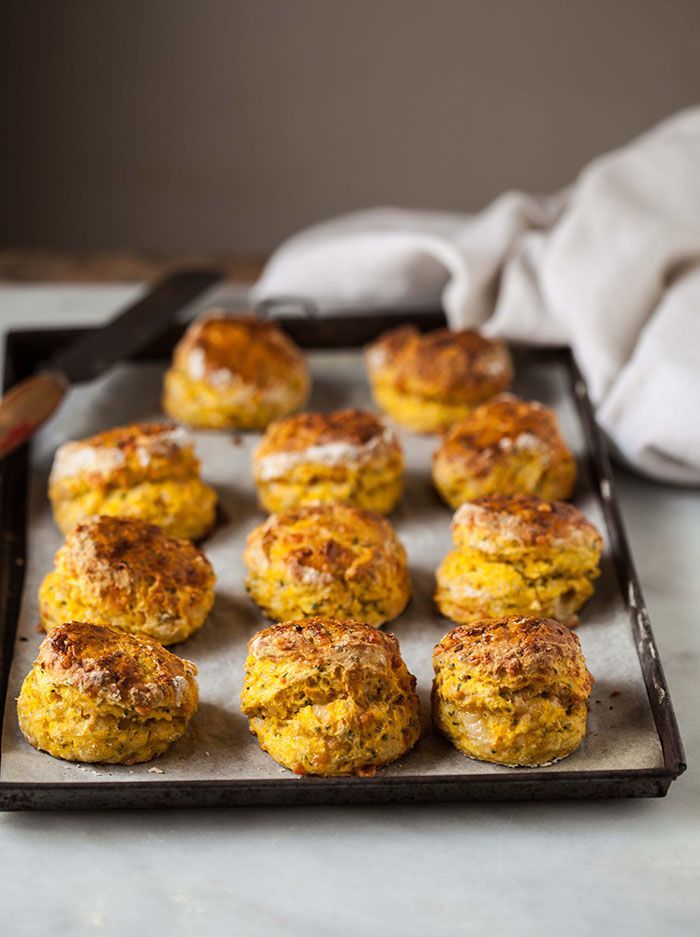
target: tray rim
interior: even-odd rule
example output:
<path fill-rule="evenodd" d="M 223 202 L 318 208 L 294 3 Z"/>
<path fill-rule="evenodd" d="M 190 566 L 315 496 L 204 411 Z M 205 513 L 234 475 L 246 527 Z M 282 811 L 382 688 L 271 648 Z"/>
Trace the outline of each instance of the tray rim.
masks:
<path fill-rule="evenodd" d="M 586 383 L 569 346 L 539 346 L 511 343 L 515 353 L 561 361 L 568 368 L 572 394 L 584 432 L 590 471 L 611 538 L 611 549 L 622 594 L 630 615 L 630 625 L 664 762 L 662 767 L 652 768 L 559 771 L 554 772 L 511 769 L 488 775 L 429 775 L 332 778 L 226 779 L 70 782 L 0 782 L 0 810 L 220 806 L 224 805 L 416 802 L 664 796 L 671 782 L 686 770 L 685 756 L 673 707 L 630 548 L 616 491 L 608 450 L 587 392 Z M 0 727 L 2 732 L 9 677 L 24 582 L 28 488 L 29 445 L 25 445 L 0 462 L 0 699 L 3 705 Z M 444 314 L 437 309 L 401 312 L 377 310 L 313 320 L 296 317 L 275 320 L 304 348 L 357 348 L 387 328 L 408 322 L 427 329 L 445 324 Z M 5 336 L 4 390 L 32 372 L 51 352 L 96 328 L 10 329 Z M 178 324 L 135 356 L 134 360 L 162 360 L 186 326 Z"/>

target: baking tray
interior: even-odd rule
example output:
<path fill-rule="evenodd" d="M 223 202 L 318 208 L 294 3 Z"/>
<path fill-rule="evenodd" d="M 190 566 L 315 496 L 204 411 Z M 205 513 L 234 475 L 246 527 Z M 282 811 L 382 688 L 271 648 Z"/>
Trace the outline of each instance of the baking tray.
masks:
<path fill-rule="evenodd" d="M 579 370 L 568 348 L 535 348 L 513 347 L 518 376 L 515 390 L 556 406 L 577 452 L 581 478 L 575 499 L 603 530 L 606 546 L 598 592 L 583 613 L 579 634 L 597 680 L 592 697 L 589 735 L 580 750 L 565 761 L 544 769 L 506 768 L 467 760 L 431 729 L 427 704 L 431 646 L 452 626 L 431 607 L 432 571 L 449 545 L 449 513 L 430 490 L 428 458 L 435 440 L 405 435 L 409 473 L 404 506 L 394 519 L 410 553 L 435 528 L 438 546 L 430 546 L 431 568 L 412 569 L 416 595 L 407 612 L 388 627 L 398 636 L 410 669 L 419 677 L 425 732 L 413 753 L 369 778 L 296 778 L 260 751 L 237 711 L 236 682 L 225 671 L 227 650 L 205 643 L 237 621 L 227 639 L 240 667 L 247 638 L 265 622 L 241 592 L 228 597 L 199 635 L 174 650 L 199 662 L 203 705 L 184 740 L 163 758 L 146 766 L 77 766 L 34 751 L 19 736 L 13 698 L 38 646 L 34 590 L 61 538 L 52 529 L 40 538 L 51 543 L 27 543 L 27 524 L 36 522 L 37 510 L 46 512 L 44 480 L 25 446 L 0 463 L 0 698 L 3 702 L 3 743 L 0 755 L 0 808 L 7 810 L 332 803 L 356 803 L 664 796 L 672 780 L 685 770 L 684 755 L 673 710 L 621 518 L 608 456 Z M 401 320 L 427 329 L 445 324 L 443 314 L 430 310 L 402 315 L 356 314 L 316 320 L 290 316 L 277 320 L 309 355 L 319 378 L 314 405 L 321 409 L 368 401 L 356 350 Z M 133 359 L 115 385 L 107 385 L 96 405 L 103 422 L 85 429 L 93 432 L 119 421 L 119 395 L 144 379 L 143 412 L 125 414 L 129 419 L 154 417 L 161 374 L 183 327 L 176 327 Z M 255 440 L 228 433 L 197 436 L 207 478 L 207 447 L 227 445 L 249 488 L 221 494 L 228 517 L 206 549 L 213 558 L 226 555 L 226 524 L 238 540 L 263 517 L 257 514 L 248 472 L 240 469 Z M 5 388 L 31 373 L 41 361 L 88 330 L 11 331 L 6 338 Z M 208 672 L 227 686 L 223 718 L 208 699 L 220 692 Z M 236 720 L 227 747 L 215 752 Z M 37 551 L 45 568 L 37 570 Z"/>

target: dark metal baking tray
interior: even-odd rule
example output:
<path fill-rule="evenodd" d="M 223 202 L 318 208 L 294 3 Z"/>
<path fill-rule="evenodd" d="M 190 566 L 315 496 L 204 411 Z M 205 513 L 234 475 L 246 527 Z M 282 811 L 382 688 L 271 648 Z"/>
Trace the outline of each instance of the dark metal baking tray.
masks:
<path fill-rule="evenodd" d="M 0 810 L 204 806 L 267 804 L 359 803 L 440 801 L 641 797 L 665 795 L 672 780 L 685 771 L 684 754 L 673 709 L 623 525 L 605 443 L 596 423 L 583 379 L 569 348 L 514 348 L 516 358 L 544 368 L 554 363 L 565 365 L 586 444 L 586 469 L 597 491 L 607 528 L 606 534 L 622 595 L 663 757 L 661 766 L 650 768 L 595 770 L 528 770 L 506 769 L 486 775 L 388 776 L 381 773 L 372 778 L 268 778 L 257 780 L 173 780 L 161 779 L 67 783 L 0 782 Z M 24 578 L 29 460 L 26 445 L 0 463 L 0 700 L 6 700 Z M 444 325 L 443 313 L 430 310 L 403 314 L 357 314 L 317 320 L 296 317 L 280 318 L 280 324 L 304 349 L 358 348 L 399 321 L 411 322 L 424 329 Z M 87 330 L 60 329 L 10 332 L 6 338 L 4 388 L 29 375 L 37 364 Z M 177 326 L 137 356 L 140 361 L 166 360 L 183 329 Z"/>

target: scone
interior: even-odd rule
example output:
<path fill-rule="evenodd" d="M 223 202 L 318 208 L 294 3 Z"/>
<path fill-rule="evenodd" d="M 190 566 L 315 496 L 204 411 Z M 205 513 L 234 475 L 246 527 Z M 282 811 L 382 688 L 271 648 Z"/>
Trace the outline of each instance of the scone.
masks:
<path fill-rule="evenodd" d="M 17 705 L 20 728 L 31 745 L 56 757 L 72 761 L 132 764 L 147 761 L 160 755 L 184 734 L 199 702 L 195 665 L 172 654 L 155 641 L 91 623 L 71 622 L 52 629 L 42 643 L 34 666 L 23 683 Z"/>
<path fill-rule="evenodd" d="M 562 438 L 554 411 L 539 403 L 522 400 L 505 393 L 486 402 L 452 426 L 434 455 L 432 469 L 434 483 L 444 500 L 454 508 L 483 495 L 494 494 L 533 493 L 545 499 L 567 500 L 571 495 L 576 479 L 576 463 L 573 455 Z"/>
<path fill-rule="evenodd" d="M 78 523 L 97 515 L 135 517 L 159 525 L 168 535 L 198 540 L 210 530 L 215 520 L 216 493 L 200 479 L 200 466 L 190 435 L 180 427 L 158 424 L 135 424 L 109 430 L 87 439 L 65 443 L 56 453 L 49 482 L 49 495 L 58 527 L 65 535 Z"/>
<path fill-rule="evenodd" d="M 403 453 L 395 432 L 378 417 L 367 411 L 349 409 L 328 413 L 302 413 L 273 423 L 268 429 L 254 455 L 253 470 L 261 504 L 270 512 L 278 512 L 288 507 L 333 501 L 341 501 L 384 514 L 392 511 L 400 499 L 403 491 Z"/>
<path fill-rule="evenodd" d="M 215 576 L 211 565 L 202 552 L 188 540 L 171 538 L 158 527 L 136 519 L 101 516 L 78 525 L 70 532 L 55 558 L 55 569 L 47 574 L 39 590 L 39 607 L 42 625 L 47 632 L 69 620 L 81 620 L 110 626 L 118 630 L 148 636 L 165 645 L 183 641 L 202 626 L 213 604 Z"/>
<path fill-rule="evenodd" d="M 374 397 L 378 405 L 398 423 L 417 432 L 441 432 L 468 414 L 480 403 L 508 389 L 513 377 L 513 368 L 507 348 L 501 341 L 489 339 L 469 330 L 453 331 L 442 329 L 422 334 L 413 326 L 402 326 L 383 335 L 366 349 L 366 365 Z"/>
<path fill-rule="evenodd" d="M 575 614 L 594 591 L 593 583 L 599 574 L 599 564 L 603 543 L 601 535 L 576 507 L 566 503 L 545 501 L 533 495 L 490 495 L 462 505 L 455 514 L 452 527 L 456 548 L 445 557 L 437 572 L 436 602 L 443 615 L 456 622 L 469 623 L 483 618 L 513 615 L 534 615 L 554 618 L 572 627 L 579 622 Z"/>
<path fill-rule="evenodd" d="M 534 766 L 550 764 L 569 755 L 578 748 L 586 733 L 588 702 L 593 684 L 577 635 L 558 622 L 547 618 L 508 617 L 481 621 L 455 628 L 435 647 L 433 658 L 435 673 L 432 696 L 433 719 L 436 726 L 462 753 L 479 760 L 512 766 Z"/>
<path fill-rule="evenodd" d="M 408 672 L 395 637 L 359 622 L 311 619 L 275 625 L 259 632 L 249 641 L 241 703 L 251 731 L 274 760 L 297 773 L 329 776 L 374 774 L 376 768 L 399 758 L 411 749 L 420 735 L 419 701 L 415 689 L 415 678 Z"/>
<path fill-rule="evenodd" d="M 228 315 L 222 312 L 213 312 L 193 323 L 175 349 L 172 366 L 165 375 L 163 405 L 167 414 L 177 420 L 197 427 L 232 428 L 247 430 L 263 429 L 272 421 L 292 413 L 305 404 L 310 388 L 310 377 L 304 356 L 295 344 L 274 324 L 249 315 Z"/>
<path fill-rule="evenodd" d="M 407 605 L 411 592 L 406 553 L 391 525 L 383 516 L 343 503 L 329 503 L 289 509 L 270 516 L 266 522 L 253 530 L 248 538 L 244 558 L 248 570 L 247 587 L 252 598 L 272 620 L 285 621 L 313 617 L 360 620 L 376 627 L 398 616 Z"/>

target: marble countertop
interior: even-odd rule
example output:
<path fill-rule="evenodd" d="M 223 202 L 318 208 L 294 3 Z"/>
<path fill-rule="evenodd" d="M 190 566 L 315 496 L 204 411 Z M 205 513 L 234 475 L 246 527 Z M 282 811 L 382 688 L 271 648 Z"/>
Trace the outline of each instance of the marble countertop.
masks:
<path fill-rule="evenodd" d="M 618 491 L 685 746 L 690 768 L 661 800 L 349 807 L 243 808 L 213 810 L 0 814 L 0 897 L 5 935 L 119 935 L 134 931 L 150 934 L 334 935 L 491 935 L 599 935 L 684 937 L 700 932 L 700 708 L 695 697 L 700 671 L 700 499 L 696 490 L 660 486 L 619 470 Z M 138 286 L 26 286 L 0 286 L 0 328 L 100 322 L 138 293 Z"/>

